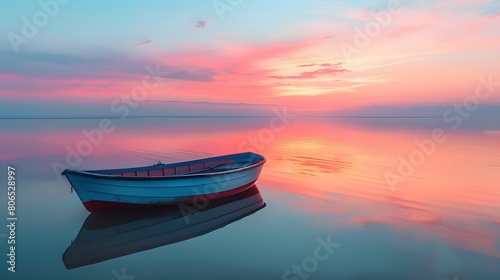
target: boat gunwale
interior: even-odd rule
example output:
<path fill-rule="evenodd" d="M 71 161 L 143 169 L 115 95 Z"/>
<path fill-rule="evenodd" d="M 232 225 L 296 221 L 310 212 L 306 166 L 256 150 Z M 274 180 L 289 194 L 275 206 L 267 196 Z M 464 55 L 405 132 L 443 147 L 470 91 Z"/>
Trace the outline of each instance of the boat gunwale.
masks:
<path fill-rule="evenodd" d="M 215 176 L 238 172 L 255 168 L 263 164 L 267 161 L 266 158 L 258 154 L 250 152 L 233 154 L 221 156 L 182 162 L 157 165 L 139 167 L 133 168 L 113 169 L 93 170 L 85 171 L 76 169 L 68 168 L 61 172 L 61 175 L 67 176 L 67 174 L 79 175 L 85 177 L 104 179 L 125 180 L 171 180 L 191 178 L 198 178 L 211 176 Z M 99 172 L 124 172 L 124 170 L 136 171 L 153 170 L 183 165 L 193 163 L 210 161 L 210 160 L 233 159 L 245 158 L 243 157 L 237 157 L 243 155 L 255 156 L 256 158 L 261 160 L 250 165 L 239 168 L 232 169 L 224 171 L 205 173 L 183 174 L 156 176 L 123 176 L 106 174 L 96 173 Z"/>

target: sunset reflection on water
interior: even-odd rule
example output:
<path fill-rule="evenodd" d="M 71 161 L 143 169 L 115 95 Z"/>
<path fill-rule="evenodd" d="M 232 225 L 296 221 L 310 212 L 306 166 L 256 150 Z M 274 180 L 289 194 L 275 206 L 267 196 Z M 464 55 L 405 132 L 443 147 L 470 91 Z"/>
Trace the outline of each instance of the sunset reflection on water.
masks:
<path fill-rule="evenodd" d="M 439 126 L 439 119 L 435 125 L 408 123 L 404 120 L 386 126 L 366 120 L 350 121 L 323 119 L 297 119 L 265 141 L 259 140 L 259 132 L 269 124 L 267 119 L 227 119 L 131 119 L 117 122 L 114 132 L 103 135 L 102 143 L 92 146 L 92 152 L 82 157 L 77 169 L 92 169 L 127 167 L 153 164 L 161 160 L 165 163 L 239 152 L 238 147 L 250 137 L 257 139 L 259 147 L 246 146 L 268 158 L 257 184 L 269 206 L 253 217 L 276 216 L 294 230 L 290 232 L 277 224 L 260 229 L 265 239 L 273 240 L 274 232 L 287 231 L 288 236 L 307 234 L 317 236 L 321 231 L 333 233 L 344 249 L 362 260 L 364 254 L 373 254 L 369 249 L 355 249 L 355 243 L 349 243 L 349 238 L 362 234 L 364 242 L 381 240 L 383 231 L 391 240 L 388 246 L 395 248 L 408 248 L 408 252 L 425 251 L 424 258 L 436 258 L 433 264 L 424 264 L 436 268 L 445 263 L 467 263 L 474 268 L 470 273 L 499 273 L 497 264 L 500 257 L 500 152 L 500 129 L 495 125 L 480 126 L 472 124 L 456 131 L 448 131 L 444 143 L 435 143 L 435 150 L 408 176 L 404 176 L 392 189 L 386 177 L 388 172 L 398 175 L 398 165 L 419 147 L 415 141 L 427 139 L 434 128 Z M 38 123 L 23 123 L 20 119 L 16 125 L 26 128 L 21 130 L 2 123 L 1 162 L 16 164 L 23 173 L 24 188 L 33 188 L 33 192 L 46 192 L 52 194 L 47 200 L 51 205 L 84 213 L 76 198 L 67 191 L 67 183 L 60 180 L 52 166 L 55 161 L 68 166 L 66 158 L 85 138 L 81 131 L 94 129 L 99 120 L 54 120 Z M 411 256 L 400 252 L 395 255 L 380 257 L 388 261 Z M 26 201 L 38 206 L 45 202 L 26 196 Z M 34 187 L 43 181 L 44 190 Z M 343 259 L 348 262 L 348 255 L 338 255 Z M 344 274 L 355 275 L 353 270 Z M 372 273 L 367 266 L 366 273 Z M 75 219 L 69 216 L 63 219 Z"/>

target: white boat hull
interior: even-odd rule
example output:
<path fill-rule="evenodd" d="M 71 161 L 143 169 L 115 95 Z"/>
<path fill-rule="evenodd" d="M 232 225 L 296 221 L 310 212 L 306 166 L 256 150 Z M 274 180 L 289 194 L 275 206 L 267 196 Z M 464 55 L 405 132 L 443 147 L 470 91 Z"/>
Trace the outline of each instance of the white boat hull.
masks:
<path fill-rule="evenodd" d="M 223 172 L 193 175 L 184 175 L 157 177 L 127 177 L 113 176 L 75 170 L 67 170 L 63 173 L 66 176 L 82 202 L 89 211 L 97 211 L 141 205 L 170 204 L 178 204 L 183 202 L 192 203 L 200 203 L 197 199 L 221 197 L 240 192 L 251 187 L 257 180 L 263 167 L 264 160 L 259 163 L 251 166 Z"/>

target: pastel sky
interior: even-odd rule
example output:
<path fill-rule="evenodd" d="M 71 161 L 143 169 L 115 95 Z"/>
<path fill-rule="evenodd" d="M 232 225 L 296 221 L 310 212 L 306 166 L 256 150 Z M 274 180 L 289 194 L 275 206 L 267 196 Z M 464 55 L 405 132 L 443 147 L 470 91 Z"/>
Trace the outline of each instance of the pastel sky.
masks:
<path fill-rule="evenodd" d="M 113 101 L 128 96 L 148 78 L 150 86 L 141 102 L 141 108 L 180 107 L 186 110 L 193 109 L 189 104 L 219 104 L 223 110 L 238 110 L 238 106 L 265 109 L 271 106 L 287 106 L 293 110 L 320 111 L 376 105 L 424 105 L 456 103 L 473 94 L 482 75 L 500 82 L 500 4 L 499 0 L 397 1 L 297 0 L 277 1 L 252 0 L 142 1 L 95 1 L 42 0 L 38 1 L 3 1 L 0 7 L 3 12 L 0 18 L 0 108 L 2 116 L 11 112 L 30 114 L 32 110 L 68 110 L 73 107 L 92 109 L 97 105 L 107 109 Z M 500 104 L 500 88 L 497 92 L 482 103 Z"/>

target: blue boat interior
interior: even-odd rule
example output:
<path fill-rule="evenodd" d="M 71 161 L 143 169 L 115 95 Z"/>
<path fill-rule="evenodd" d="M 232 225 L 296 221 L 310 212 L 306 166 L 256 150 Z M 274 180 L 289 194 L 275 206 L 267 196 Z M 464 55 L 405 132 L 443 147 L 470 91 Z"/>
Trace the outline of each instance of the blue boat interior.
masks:
<path fill-rule="evenodd" d="M 183 162 L 167 164 L 160 163 L 150 166 L 131 168 L 119 169 L 99 170 L 85 171 L 91 173 L 102 174 L 125 177 L 156 177 L 173 176 L 195 174 L 214 173 L 238 169 L 257 164 L 265 160 L 263 156 L 249 152 L 244 153 L 234 154 L 229 155 L 209 158 Z"/>

